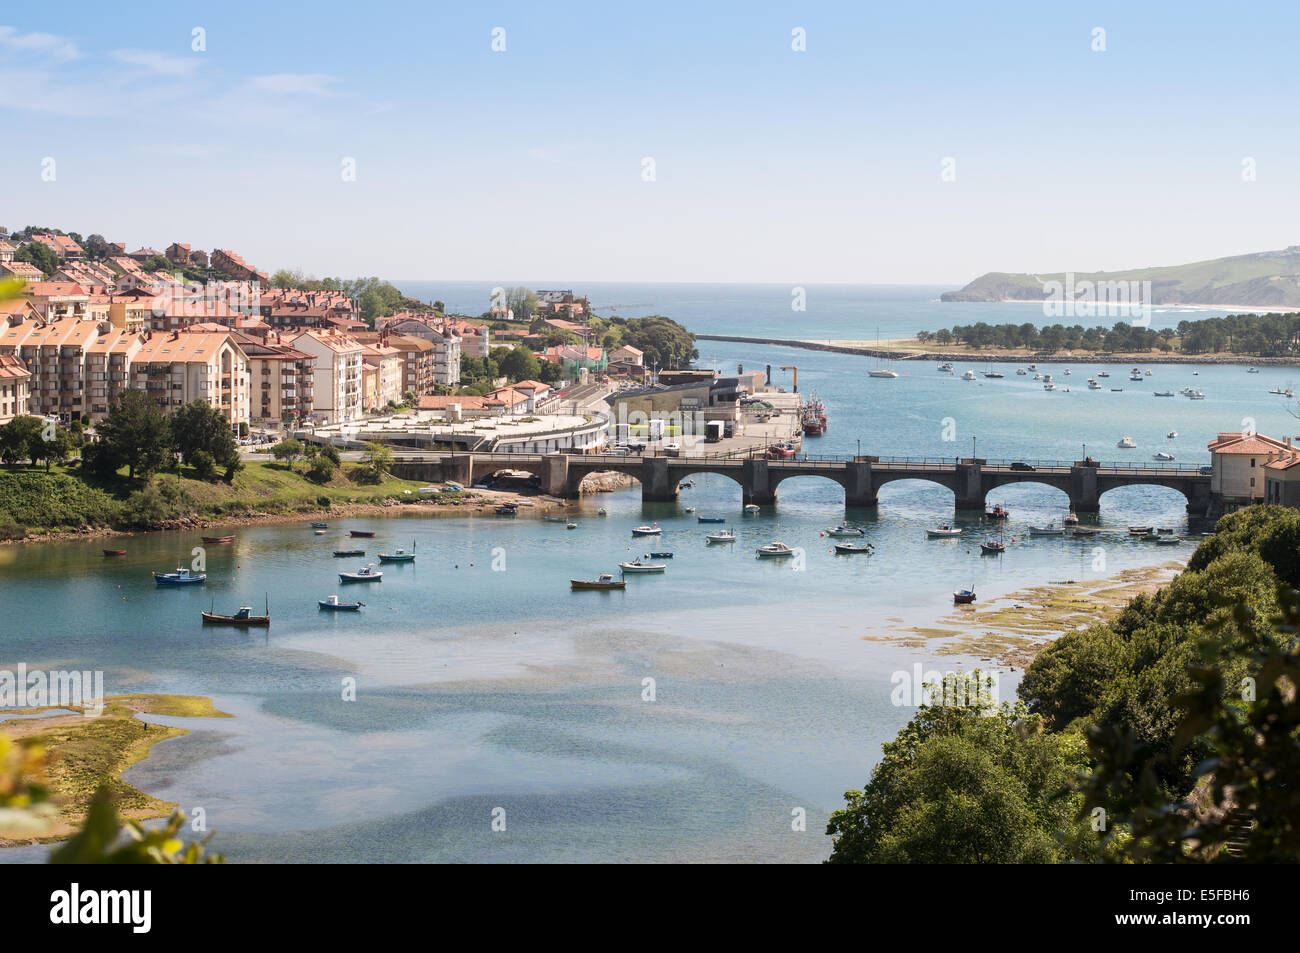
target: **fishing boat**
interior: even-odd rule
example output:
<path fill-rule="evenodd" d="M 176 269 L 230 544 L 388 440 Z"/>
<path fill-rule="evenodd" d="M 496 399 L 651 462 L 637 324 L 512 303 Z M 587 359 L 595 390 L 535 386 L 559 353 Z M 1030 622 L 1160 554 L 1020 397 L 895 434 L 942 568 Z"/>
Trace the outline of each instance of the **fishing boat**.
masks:
<path fill-rule="evenodd" d="M 340 572 L 339 577 L 341 582 L 350 583 L 354 582 L 363 583 L 382 581 L 383 571 L 376 571 L 369 565 L 354 572 Z"/>
<path fill-rule="evenodd" d="M 1053 523 L 1049 523 L 1044 526 L 1030 526 L 1029 531 L 1031 536 L 1063 535 L 1064 531 L 1064 527 L 1058 527 Z"/>
<path fill-rule="evenodd" d="M 651 525 L 643 525 L 632 528 L 631 532 L 634 537 L 657 536 L 662 534 L 662 529 L 655 524 Z"/>
<path fill-rule="evenodd" d="M 1101 384 L 1097 380 L 1089 378 L 1087 383 L 1088 389 L 1093 390 L 1101 390 L 1102 388 Z"/>
<path fill-rule="evenodd" d="M 192 572 L 189 568 L 179 567 L 172 573 L 162 573 L 154 572 L 153 576 L 157 585 L 161 586 L 168 585 L 182 585 L 203 583 L 206 579 L 206 573 L 198 572 Z"/>
<path fill-rule="evenodd" d="M 1003 379 L 1005 375 L 1001 373 L 997 372 L 984 372 L 983 376 L 987 379 Z"/>
<path fill-rule="evenodd" d="M 980 547 L 983 554 L 1002 554 L 1005 550 L 1005 544 L 999 539 L 994 539 L 990 537 L 981 542 Z"/>
<path fill-rule="evenodd" d="M 1090 527 L 1077 526 L 1072 529 L 1072 536 L 1086 537 L 1095 536 L 1097 533 L 1097 529 Z"/>
<path fill-rule="evenodd" d="M 1160 461 L 1172 461 L 1176 459 L 1173 454 L 1163 451 L 1158 451 L 1153 455 L 1153 459 Z"/>
<path fill-rule="evenodd" d="M 1107 378 L 1110 376 L 1108 372 L 1102 371 L 1103 372 L 1098 372 L 1097 377 L 1100 378 Z"/>
<path fill-rule="evenodd" d="M 821 436 L 826 432 L 828 423 L 825 403 L 814 394 L 810 396 L 808 401 L 801 410 L 800 425 L 803 433 L 808 436 Z M 892 372 L 884 372 L 892 376 L 898 376 Z"/>
<path fill-rule="evenodd" d="M 833 548 L 836 554 L 857 554 L 864 553 L 869 554 L 873 552 L 873 548 L 872 544 L 866 543 L 835 543 Z"/>
<path fill-rule="evenodd" d="M 715 517 L 697 516 L 697 522 L 703 524 L 721 524 L 726 522 L 725 518 L 721 517 Z"/>
<path fill-rule="evenodd" d="M 758 558 L 782 558 L 794 555 L 795 550 L 787 545 L 781 542 L 774 541 L 761 547 L 756 550 L 756 554 Z"/>
<path fill-rule="evenodd" d="M 408 552 L 402 549 L 398 549 L 390 554 L 380 552 L 379 557 L 381 563 L 409 563 L 414 561 L 416 554 L 413 552 Z"/>
<path fill-rule="evenodd" d="M 827 529 L 824 533 L 829 537 L 838 538 L 861 537 L 865 535 L 865 531 L 860 528 L 855 528 L 840 524 L 833 528 Z"/>
<path fill-rule="evenodd" d="M 1138 368 L 1133 368 L 1128 378 L 1132 381 L 1139 381 L 1143 380 L 1143 376 Z"/>
<path fill-rule="evenodd" d="M 1194 389 L 1189 393 L 1187 394 L 1188 398 L 1194 400 L 1204 400 L 1205 398 L 1204 394 L 1198 390 Z"/>
<path fill-rule="evenodd" d="M 726 543 L 735 542 L 736 538 L 735 531 L 727 530 L 706 534 L 705 540 L 708 544 L 719 543 Z"/>
<path fill-rule="evenodd" d="M 742 507 L 745 514 L 752 515 L 759 513 L 761 508 L 758 504 L 747 504 Z"/>
<path fill-rule="evenodd" d="M 1037 368 L 1036 364 L 1031 363 L 1028 367 L 1029 372 L 1030 371 L 1035 371 L 1038 369 Z"/>
<path fill-rule="evenodd" d="M 333 611 L 357 611 L 365 605 L 363 602 L 341 602 L 337 595 L 332 595 L 324 600 L 318 600 L 319 609 Z"/>
<path fill-rule="evenodd" d="M 1117 442 L 1116 447 L 1128 449 L 1137 447 L 1136 443 L 1130 436 L 1124 436 Z"/>
<path fill-rule="evenodd" d="M 1063 522 L 1067 526 L 1077 525 L 1079 522 L 1078 516 L 1071 510 L 1064 518 Z"/>
<path fill-rule="evenodd" d="M 223 544 L 232 542 L 236 539 L 234 535 L 228 535 L 230 536 L 216 537 L 210 537 L 206 536 L 202 537 L 202 541 L 206 544 Z"/>
<path fill-rule="evenodd" d="M 620 590 L 625 589 L 627 583 L 623 580 L 615 580 L 611 573 L 602 573 L 595 581 L 571 579 L 571 590 Z"/>
<path fill-rule="evenodd" d="M 959 537 L 962 532 L 960 528 L 955 527 L 950 523 L 942 523 L 939 527 L 929 528 L 926 530 L 928 538 L 950 538 Z"/>
<path fill-rule="evenodd" d="M 350 549 L 348 550 L 337 550 L 333 551 L 333 557 L 348 557 L 365 556 L 365 550 L 360 550 Z"/>
<path fill-rule="evenodd" d="M 624 574 L 631 573 L 640 573 L 644 574 L 653 573 L 664 573 L 667 567 L 662 564 L 655 564 L 643 562 L 640 558 L 629 562 L 621 562 L 619 565 L 621 570 Z"/>
<path fill-rule="evenodd" d="M 310 524 L 312 528 L 327 528 L 328 525 L 327 522 L 321 521 L 312 521 Z"/>
<path fill-rule="evenodd" d="M 372 538 L 376 535 L 374 531 L 349 530 L 350 537 L 355 538 Z"/>
<path fill-rule="evenodd" d="M 1010 517 L 1010 511 L 999 504 L 995 504 L 993 507 L 987 510 L 985 515 L 990 518 L 998 520 L 1004 520 Z"/>
<path fill-rule="evenodd" d="M 1130 536 L 1145 536 L 1152 533 L 1152 526 L 1135 526 L 1131 525 L 1126 528 Z"/>
<path fill-rule="evenodd" d="M 959 589 L 953 591 L 953 599 L 955 604 L 972 604 L 976 599 L 976 592 L 972 589 Z"/>
<path fill-rule="evenodd" d="M 257 616 L 252 614 L 252 607 L 240 607 L 234 615 L 217 614 L 213 611 L 201 612 L 202 622 L 206 624 L 219 624 L 244 627 L 253 626 L 270 626 L 269 601 L 264 615 Z"/>
<path fill-rule="evenodd" d="M 1286 392 L 1281 388 L 1276 387 L 1268 390 L 1268 393 L 1274 395 L 1282 395 Z"/>
<path fill-rule="evenodd" d="M 114 557 L 123 556 L 126 554 L 126 550 L 115 550 L 105 549 L 102 554 L 106 557 Z"/>
<path fill-rule="evenodd" d="M 1160 545 L 1177 545 L 1183 541 L 1178 536 L 1158 536 L 1156 542 Z"/>
<path fill-rule="evenodd" d="M 517 516 L 517 507 L 513 504 L 503 504 L 494 508 L 494 512 L 499 515 L 508 516 Z"/>

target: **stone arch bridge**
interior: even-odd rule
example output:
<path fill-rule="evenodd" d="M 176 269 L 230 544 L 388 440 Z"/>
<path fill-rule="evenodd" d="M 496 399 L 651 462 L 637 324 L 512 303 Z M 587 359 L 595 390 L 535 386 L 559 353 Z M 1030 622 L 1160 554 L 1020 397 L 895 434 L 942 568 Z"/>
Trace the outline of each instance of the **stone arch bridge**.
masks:
<path fill-rule="evenodd" d="M 580 497 L 582 480 L 593 473 L 614 471 L 629 475 L 641 482 L 643 502 L 676 501 L 679 484 L 695 474 L 712 473 L 728 476 L 740 485 L 744 504 L 775 504 L 780 482 L 796 476 L 817 476 L 835 481 L 844 488 L 846 507 L 875 507 L 880 488 L 889 482 L 906 479 L 932 481 L 953 491 L 957 509 L 983 509 L 988 492 L 1006 484 L 1026 482 L 1045 484 L 1064 491 L 1076 512 L 1097 512 L 1101 494 L 1120 486 L 1151 485 L 1168 487 L 1185 495 L 1188 513 L 1205 513 L 1211 501 L 1209 475 L 1196 466 L 1165 464 L 1134 465 L 1123 463 L 1047 462 L 1033 465 L 980 459 L 891 458 L 870 456 L 775 459 L 721 455 L 694 456 L 488 453 L 398 453 L 393 475 L 412 480 L 452 480 L 469 485 L 505 469 L 533 473 L 546 493 L 563 498 Z"/>

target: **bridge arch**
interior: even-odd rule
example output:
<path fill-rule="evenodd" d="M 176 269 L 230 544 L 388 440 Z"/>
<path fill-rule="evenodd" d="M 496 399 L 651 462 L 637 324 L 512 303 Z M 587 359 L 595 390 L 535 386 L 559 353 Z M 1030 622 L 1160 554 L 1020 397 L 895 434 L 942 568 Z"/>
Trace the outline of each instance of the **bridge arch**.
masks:
<path fill-rule="evenodd" d="M 957 491 L 945 481 L 924 477 L 900 475 L 887 477 L 877 482 L 876 491 L 878 503 L 883 503 L 900 496 L 905 496 L 911 493 L 919 493 L 925 490 L 928 504 L 929 487 L 937 487 L 947 491 L 951 498 L 946 504 L 946 509 L 952 509 L 956 502 Z M 888 493 L 884 492 L 888 486 Z"/>

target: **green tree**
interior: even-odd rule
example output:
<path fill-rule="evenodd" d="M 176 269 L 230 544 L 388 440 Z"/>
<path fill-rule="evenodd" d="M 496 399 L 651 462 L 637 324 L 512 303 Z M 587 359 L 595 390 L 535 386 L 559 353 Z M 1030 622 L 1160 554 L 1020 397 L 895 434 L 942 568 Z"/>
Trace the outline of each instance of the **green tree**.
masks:
<path fill-rule="evenodd" d="M 272 449 L 272 454 L 276 460 L 287 463 L 290 469 L 293 470 L 295 461 L 306 454 L 304 446 L 299 440 L 293 438 L 286 438 L 275 445 Z"/>
<path fill-rule="evenodd" d="M 363 471 L 373 480 L 377 481 L 390 470 L 394 462 L 394 452 L 386 445 L 378 443 L 367 443 L 361 461 Z"/>
<path fill-rule="evenodd" d="M 239 460 L 238 448 L 229 422 L 221 411 L 202 400 L 195 400 L 175 409 L 172 418 L 172 429 L 175 449 L 186 464 L 205 471 L 204 479 L 210 479 L 218 466 L 224 468 Z M 200 454 L 205 455 L 200 466 Z"/>
<path fill-rule="evenodd" d="M 98 426 L 101 461 L 101 467 L 113 470 L 125 465 L 131 478 L 138 476 L 147 477 L 166 466 L 172 457 L 172 439 L 170 422 L 155 400 L 143 390 L 125 388 L 106 417 Z"/>
<path fill-rule="evenodd" d="M 34 467 L 38 459 L 39 449 L 46 423 L 42 418 L 24 415 L 15 417 L 0 428 L 0 461 L 12 465 L 21 460 L 29 460 Z"/>

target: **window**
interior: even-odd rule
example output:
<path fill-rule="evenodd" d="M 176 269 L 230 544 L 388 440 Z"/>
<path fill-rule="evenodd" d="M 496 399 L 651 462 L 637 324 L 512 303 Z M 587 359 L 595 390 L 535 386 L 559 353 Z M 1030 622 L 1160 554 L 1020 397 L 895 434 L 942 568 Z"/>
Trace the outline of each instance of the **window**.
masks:
<path fill-rule="evenodd" d="M 1253 469 L 1256 465 L 1256 460 L 1255 458 L 1251 458 L 1250 464 Z"/>

